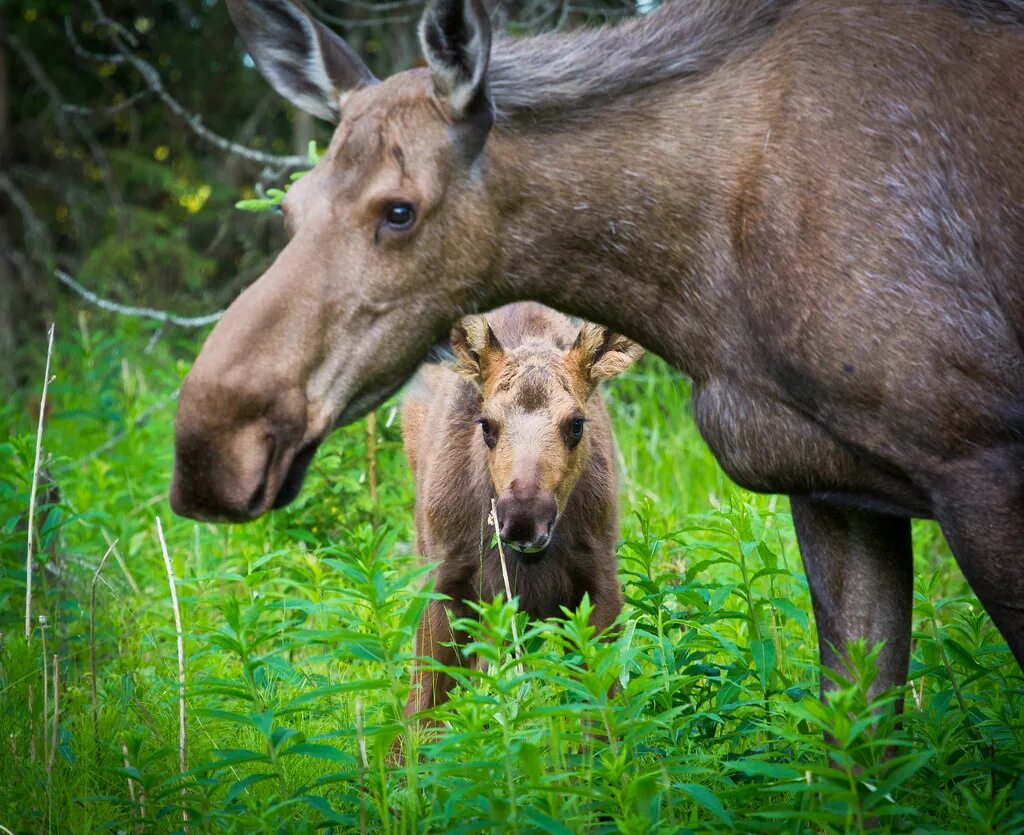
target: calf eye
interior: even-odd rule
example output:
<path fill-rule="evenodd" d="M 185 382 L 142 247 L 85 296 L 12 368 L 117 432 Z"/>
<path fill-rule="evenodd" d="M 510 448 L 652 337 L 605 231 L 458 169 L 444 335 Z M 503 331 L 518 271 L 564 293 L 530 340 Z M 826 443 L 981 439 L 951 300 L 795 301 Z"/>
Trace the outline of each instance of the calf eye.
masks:
<path fill-rule="evenodd" d="M 577 417 L 572 420 L 568 426 L 566 433 L 566 442 L 570 449 L 576 446 L 582 438 L 584 427 L 585 419 L 581 417 Z"/>
<path fill-rule="evenodd" d="M 481 429 L 484 441 L 487 446 L 492 449 L 496 446 L 497 440 L 497 436 L 493 426 L 490 421 L 485 418 L 480 420 Z"/>
<path fill-rule="evenodd" d="M 388 205 L 385 211 L 384 218 L 386 225 L 396 231 L 403 231 L 411 228 L 415 220 L 415 209 L 412 204 L 403 202 L 396 202 Z"/>

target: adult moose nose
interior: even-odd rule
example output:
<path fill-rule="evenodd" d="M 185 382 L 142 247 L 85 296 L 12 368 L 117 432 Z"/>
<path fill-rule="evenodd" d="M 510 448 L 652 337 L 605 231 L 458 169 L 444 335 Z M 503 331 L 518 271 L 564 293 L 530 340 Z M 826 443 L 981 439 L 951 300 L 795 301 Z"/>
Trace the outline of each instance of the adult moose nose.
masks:
<path fill-rule="evenodd" d="M 170 495 L 172 510 L 179 515 L 208 521 L 246 521 L 289 502 L 298 491 L 318 441 L 306 441 L 306 403 L 301 391 L 277 391 L 270 397 L 237 380 L 215 380 L 200 374 L 189 374 L 182 387 L 175 427 L 175 463 Z"/>
<path fill-rule="evenodd" d="M 504 544 L 520 553 L 533 554 L 542 551 L 548 546 L 557 520 L 558 508 L 554 494 L 550 491 L 523 489 L 514 482 L 498 496 L 496 508 L 499 524 L 499 536 Z"/>

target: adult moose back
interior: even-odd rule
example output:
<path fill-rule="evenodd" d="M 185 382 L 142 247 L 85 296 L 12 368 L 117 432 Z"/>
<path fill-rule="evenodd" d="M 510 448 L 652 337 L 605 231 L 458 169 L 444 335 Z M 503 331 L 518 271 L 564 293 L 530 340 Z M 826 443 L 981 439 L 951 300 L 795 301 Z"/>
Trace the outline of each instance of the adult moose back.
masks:
<path fill-rule="evenodd" d="M 493 36 L 479 0 L 441 0 L 428 7 L 420 31 L 428 66 L 376 81 L 345 43 L 288 0 L 229 0 L 229 8 L 252 57 L 274 88 L 300 106 L 339 123 L 329 150 L 283 201 L 291 241 L 268 271 L 237 299 L 211 334 L 180 392 L 172 500 L 176 512 L 198 518 L 244 521 L 294 499 L 316 446 L 334 426 L 355 419 L 396 390 L 459 315 L 529 298 L 612 327 L 664 356 L 693 380 L 695 417 L 726 473 L 750 490 L 788 493 L 813 599 L 823 662 L 835 667 L 848 639 L 886 640 L 876 688 L 904 682 L 908 668 L 912 577 L 910 517 L 937 518 L 959 565 L 1020 662 L 1024 653 L 1024 3 L 995 0 L 678 0 L 650 15 L 609 29 L 514 40 Z"/>

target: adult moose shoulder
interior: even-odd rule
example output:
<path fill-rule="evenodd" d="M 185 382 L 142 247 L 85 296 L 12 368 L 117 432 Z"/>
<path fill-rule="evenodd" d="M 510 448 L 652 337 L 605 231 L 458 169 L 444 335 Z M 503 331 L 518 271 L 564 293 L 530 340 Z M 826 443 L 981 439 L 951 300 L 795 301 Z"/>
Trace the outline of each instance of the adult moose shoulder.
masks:
<path fill-rule="evenodd" d="M 356 419 L 397 389 L 459 315 L 529 298 L 610 326 L 664 356 L 694 381 L 694 409 L 701 431 L 730 477 L 750 489 L 788 493 L 813 599 L 823 662 L 835 666 L 848 639 L 886 640 L 876 687 L 904 682 L 909 658 L 912 573 L 910 517 L 937 518 L 965 575 L 1020 661 L 1024 659 L 1024 4 L 1012 0 L 682 0 L 613 28 L 514 40 L 493 36 L 479 0 L 441 0 L 429 6 L 420 28 L 427 65 L 377 82 L 348 47 L 297 4 L 283 0 L 229 0 L 230 11 L 257 66 L 281 95 L 338 125 L 327 153 L 283 200 L 291 241 L 266 273 L 240 296 L 208 338 L 180 393 L 172 503 L 177 513 L 241 522 L 294 498 L 316 446 L 334 426 Z"/>

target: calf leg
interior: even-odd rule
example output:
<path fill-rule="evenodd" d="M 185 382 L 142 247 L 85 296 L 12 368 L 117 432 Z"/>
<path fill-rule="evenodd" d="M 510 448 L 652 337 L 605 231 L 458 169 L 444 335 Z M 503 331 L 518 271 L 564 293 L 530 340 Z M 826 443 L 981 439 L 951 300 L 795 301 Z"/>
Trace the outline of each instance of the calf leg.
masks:
<path fill-rule="evenodd" d="M 438 664 L 448 667 L 461 665 L 462 660 L 459 648 L 465 644 L 468 636 L 451 628 L 449 614 L 452 609 L 453 603 L 432 599 L 423 615 L 418 628 L 415 643 L 417 659 L 414 664 L 410 691 L 404 713 L 407 718 L 447 701 L 449 690 L 457 684 L 451 675 L 431 668 L 435 665 L 421 660 L 429 657 Z M 399 735 L 393 742 L 387 758 L 392 765 L 400 766 L 405 762 L 403 736 Z M 434 724 L 431 720 L 420 720 L 421 724 L 429 725 Z"/>
<path fill-rule="evenodd" d="M 968 582 L 1006 641 L 1019 664 L 1024 668 L 1024 471 L 1017 461 L 1002 460 L 990 452 L 989 457 L 961 463 L 946 477 L 933 499 L 935 514 L 951 549 Z"/>
<path fill-rule="evenodd" d="M 590 594 L 593 607 L 590 618 L 590 624 L 599 632 L 608 628 L 620 614 L 623 604 L 623 598 L 621 588 L 618 583 L 617 577 L 613 577 L 610 583 L 606 584 L 607 587 Z M 614 630 L 605 638 L 613 641 L 616 636 Z"/>
<path fill-rule="evenodd" d="M 842 671 L 842 655 L 850 640 L 865 639 L 869 646 L 884 640 L 885 646 L 879 657 L 879 672 L 869 691 L 873 695 L 887 688 L 905 684 L 909 665 L 913 574 L 910 520 L 873 513 L 834 507 L 803 497 L 791 497 L 791 504 L 795 528 L 809 584 L 818 632 L 819 653 L 822 664 L 836 671 Z M 822 696 L 833 684 L 822 677 Z"/>
<path fill-rule="evenodd" d="M 437 664 L 448 667 L 460 666 L 462 661 L 459 648 L 465 644 L 468 637 L 463 633 L 454 631 L 450 624 L 449 614 L 452 610 L 452 604 L 439 600 L 431 600 L 422 618 L 416 635 L 416 654 L 421 658 L 431 657 Z M 445 702 L 448 698 L 448 691 L 457 683 L 450 675 L 418 660 L 415 665 L 412 676 L 412 685 L 405 711 L 407 717 Z"/>

